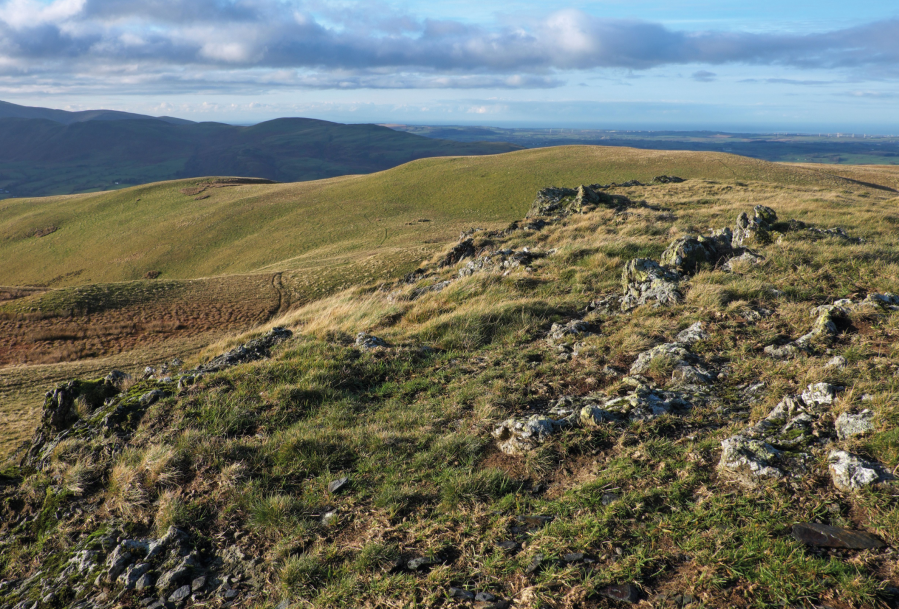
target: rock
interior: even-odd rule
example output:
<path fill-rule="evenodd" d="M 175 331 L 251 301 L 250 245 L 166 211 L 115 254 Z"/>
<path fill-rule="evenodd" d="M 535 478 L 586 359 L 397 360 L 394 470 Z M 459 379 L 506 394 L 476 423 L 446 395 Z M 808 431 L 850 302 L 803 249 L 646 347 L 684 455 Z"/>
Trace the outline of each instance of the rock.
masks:
<path fill-rule="evenodd" d="M 364 351 L 366 351 L 378 348 L 385 348 L 390 347 L 388 343 L 382 339 L 368 334 L 364 332 L 361 332 L 356 335 L 355 345 Z"/>
<path fill-rule="evenodd" d="M 812 310 L 811 315 L 816 317 L 811 331 L 794 342 L 799 346 L 804 347 L 814 339 L 818 337 L 823 337 L 827 339 L 831 339 L 837 335 L 839 330 L 838 324 L 847 320 L 849 312 L 843 307 L 832 305 L 825 305 Z"/>
<path fill-rule="evenodd" d="M 734 475 L 742 482 L 748 486 L 755 486 L 760 479 L 777 479 L 783 477 L 783 473 L 777 466 L 782 453 L 768 443 L 741 435 L 736 435 L 722 441 L 722 452 L 718 468 Z"/>
<path fill-rule="evenodd" d="M 867 306 L 885 310 L 888 311 L 895 311 L 899 310 L 899 297 L 891 293 L 881 294 L 874 293 L 869 295 L 859 304 L 862 306 Z"/>
<path fill-rule="evenodd" d="M 191 555 L 183 559 L 178 565 L 162 574 L 156 582 L 156 589 L 161 593 L 165 593 L 174 588 L 179 587 L 185 583 L 193 572 L 197 564 L 195 560 Z"/>
<path fill-rule="evenodd" d="M 510 541 L 505 541 L 497 542 L 496 546 L 500 549 L 507 552 L 514 552 L 520 550 L 520 544 L 514 541 L 508 540 Z"/>
<path fill-rule="evenodd" d="M 718 260 L 731 252 L 729 234 L 719 239 L 713 238 L 691 236 L 681 237 L 671 243 L 661 256 L 660 261 L 662 266 L 676 269 L 679 273 L 695 273 L 704 264 L 716 264 Z"/>
<path fill-rule="evenodd" d="M 146 555 L 146 560 L 151 561 L 162 555 L 163 553 L 174 545 L 183 543 L 188 538 L 187 534 L 174 526 L 170 526 L 164 536 L 158 540 L 149 542 L 147 546 Z"/>
<path fill-rule="evenodd" d="M 567 206 L 563 203 L 563 199 L 577 197 L 577 191 L 569 188 L 563 188 L 550 187 L 539 190 L 526 216 L 528 218 L 555 215 L 564 211 Z"/>
<path fill-rule="evenodd" d="M 349 482 L 349 477 L 343 477 L 333 481 L 329 483 L 328 488 L 328 493 L 335 494 L 346 488 Z"/>
<path fill-rule="evenodd" d="M 835 420 L 835 426 L 837 435 L 840 440 L 845 440 L 850 438 L 868 433 L 874 430 L 873 413 L 867 409 L 858 414 L 843 413 Z"/>
<path fill-rule="evenodd" d="M 570 553 L 563 555 L 562 560 L 568 563 L 574 563 L 582 561 L 585 557 L 583 553 L 576 552 L 574 553 Z"/>
<path fill-rule="evenodd" d="M 580 320 L 573 320 L 565 324 L 554 323 L 551 328 L 546 338 L 551 341 L 559 341 L 568 338 L 582 338 L 588 336 L 594 336 L 593 328 L 590 323 Z"/>
<path fill-rule="evenodd" d="M 631 584 L 621 584 L 608 586 L 598 591 L 600 595 L 618 601 L 630 604 L 634 604 L 640 602 L 640 593 L 638 588 Z"/>
<path fill-rule="evenodd" d="M 491 434 L 499 441 L 499 447 L 502 452 L 511 455 L 517 455 L 534 449 L 548 438 L 569 425 L 570 421 L 566 419 L 555 419 L 542 415 L 535 415 L 522 419 L 509 419 L 501 423 Z"/>
<path fill-rule="evenodd" d="M 848 363 L 845 357 L 841 356 L 835 356 L 828 361 L 825 365 L 825 368 L 829 369 L 834 368 L 838 369 L 842 369 L 846 367 Z"/>
<path fill-rule="evenodd" d="M 739 215 L 734 229 L 732 242 L 734 247 L 743 247 L 767 244 L 771 241 L 770 231 L 777 220 L 776 213 L 770 208 L 760 205 L 755 207 L 752 220 L 745 212 Z"/>
<path fill-rule="evenodd" d="M 764 353 L 776 359 L 790 359 L 796 356 L 802 350 L 792 343 L 781 345 L 769 345 L 764 348 Z"/>
<path fill-rule="evenodd" d="M 461 241 L 457 245 L 453 247 L 451 251 L 446 254 L 439 264 L 439 268 L 445 268 L 451 266 L 453 266 L 465 258 L 473 258 L 476 254 L 472 239 L 468 238 Z"/>
<path fill-rule="evenodd" d="M 544 554 L 536 554 L 532 560 L 529 564 L 525 569 L 525 574 L 529 574 L 528 575 L 536 573 L 541 567 L 544 561 Z"/>
<path fill-rule="evenodd" d="M 686 180 L 675 176 L 662 175 L 660 176 L 656 176 L 652 181 L 653 184 L 663 184 L 682 183 Z"/>
<path fill-rule="evenodd" d="M 118 581 L 123 584 L 126 590 L 135 589 L 139 580 L 151 569 L 150 565 L 146 563 L 139 563 L 129 567 L 125 572 L 118 577 Z"/>
<path fill-rule="evenodd" d="M 470 601 L 475 599 L 476 596 L 475 593 L 465 590 L 461 588 L 454 587 L 450 587 L 448 593 L 450 597 L 459 600 L 466 600 Z"/>
<path fill-rule="evenodd" d="M 104 379 L 105 382 L 119 389 L 121 389 L 125 383 L 127 381 L 131 380 L 131 376 L 121 371 L 117 370 L 111 370 Z"/>
<path fill-rule="evenodd" d="M 622 274 L 622 283 L 624 294 L 622 298 L 621 307 L 623 311 L 628 311 L 639 306 L 652 302 L 658 306 L 675 304 L 683 300 L 683 296 L 679 290 L 680 277 L 677 273 L 664 268 L 654 261 L 647 259 L 634 259 L 626 264 Z"/>
<path fill-rule="evenodd" d="M 878 482 L 884 477 L 882 469 L 875 464 L 866 461 L 845 451 L 834 450 L 828 454 L 829 467 L 834 485 L 839 489 L 845 492 L 852 492 Z"/>
<path fill-rule="evenodd" d="M 141 591 L 153 587 L 155 582 L 154 578 L 149 574 L 145 572 L 135 583 L 134 589 Z"/>
<path fill-rule="evenodd" d="M 127 551 L 124 544 L 119 544 L 107 558 L 106 563 L 108 568 L 107 575 L 108 581 L 112 582 L 116 580 L 135 559 L 134 555 Z"/>
<path fill-rule="evenodd" d="M 762 256 L 753 253 L 747 250 L 741 254 L 733 257 L 726 261 L 721 267 L 725 272 L 735 272 L 735 268 L 745 265 L 746 266 L 756 266 L 763 263 L 766 259 Z"/>
<path fill-rule="evenodd" d="M 79 574 L 86 575 L 98 564 L 100 553 L 92 550 L 82 550 L 74 553 L 69 562 L 73 564 Z"/>
<path fill-rule="evenodd" d="M 818 384 L 809 385 L 805 391 L 801 395 L 803 401 L 809 405 L 829 405 L 833 403 L 837 390 L 835 386 L 825 383 L 816 383 Z"/>
<path fill-rule="evenodd" d="M 235 589 L 228 589 L 224 591 L 222 595 L 224 599 L 228 600 L 232 600 L 238 596 L 238 591 Z"/>
<path fill-rule="evenodd" d="M 249 341 L 221 355 L 198 367 L 193 373 L 208 373 L 220 371 L 237 365 L 270 357 L 270 349 L 294 335 L 291 331 L 280 327 L 275 327 L 263 336 Z"/>
<path fill-rule="evenodd" d="M 629 370 L 631 375 L 641 375 L 651 371 L 653 367 L 658 362 L 663 363 L 663 368 L 670 368 L 672 372 L 672 378 L 678 379 L 687 383 L 702 384 L 711 382 L 715 377 L 715 373 L 704 367 L 698 357 L 689 352 L 681 342 L 662 344 L 640 354 Z"/>
<path fill-rule="evenodd" d="M 191 592 L 191 585 L 184 585 L 175 590 L 168 598 L 168 601 L 178 604 L 185 601 L 190 596 Z"/>
<path fill-rule="evenodd" d="M 810 546 L 859 550 L 876 549 L 884 547 L 884 543 L 874 536 L 864 532 L 854 531 L 845 528 L 815 523 L 800 523 L 792 526 L 792 536 L 798 541 Z"/>
<path fill-rule="evenodd" d="M 695 322 L 694 324 L 679 333 L 676 338 L 675 342 L 687 346 L 691 346 L 695 343 L 708 338 L 708 336 L 704 330 L 703 322 Z"/>
<path fill-rule="evenodd" d="M 201 591 L 206 587 L 207 579 L 205 576 L 201 576 L 194 579 L 191 583 L 191 592 L 195 593 Z"/>
<path fill-rule="evenodd" d="M 147 407 L 162 399 L 172 394 L 158 389 L 155 389 L 142 394 L 139 400 L 141 406 Z"/>
<path fill-rule="evenodd" d="M 486 592 L 480 592 L 476 594 L 475 599 L 476 602 L 494 602 L 497 598 L 496 596 L 490 593 Z"/>
<path fill-rule="evenodd" d="M 328 526 L 337 521 L 338 515 L 335 511 L 330 511 L 321 516 L 320 522 L 324 525 Z"/>
<path fill-rule="evenodd" d="M 431 558 L 427 557 L 418 557 L 410 560 L 406 563 L 409 570 L 418 571 L 422 569 L 433 565 L 437 563 L 437 561 Z"/>

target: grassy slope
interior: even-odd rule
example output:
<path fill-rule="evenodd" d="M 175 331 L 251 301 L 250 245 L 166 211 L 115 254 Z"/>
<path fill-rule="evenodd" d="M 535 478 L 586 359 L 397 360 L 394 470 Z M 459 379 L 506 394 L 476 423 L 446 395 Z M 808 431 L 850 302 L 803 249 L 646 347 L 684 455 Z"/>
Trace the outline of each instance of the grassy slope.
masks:
<path fill-rule="evenodd" d="M 816 521 L 873 532 L 893 546 L 899 542 L 899 504 L 892 488 L 841 494 L 832 487 L 822 458 L 808 475 L 747 490 L 715 471 L 722 439 L 763 418 L 784 395 L 799 393 L 808 383 L 825 381 L 846 386 L 830 413 L 870 408 L 876 413 L 874 433 L 842 446 L 894 469 L 899 463 L 896 408 L 899 313 L 859 314 L 836 340 L 788 362 L 765 357 L 763 346 L 809 331 L 809 308 L 844 297 L 891 289 L 899 280 L 895 241 L 895 194 L 769 165 L 771 183 L 757 173 L 742 186 L 723 180 L 707 162 L 712 179 L 617 191 L 652 205 L 620 214 L 604 208 L 537 232 L 520 231 L 507 238 L 479 237 L 479 246 L 559 250 L 527 269 L 481 273 L 412 300 L 411 289 L 458 276 L 456 268 L 437 270 L 419 286 L 393 285 L 394 295 L 369 284 L 320 300 L 274 321 L 298 332 L 272 359 L 206 377 L 195 388 L 151 406 L 122 453 L 100 450 L 117 439 L 75 438 L 53 454 L 48 468 L 23 480 L 17 494 L 31 510 L 64 515 L 21 524 L 24 534 L 0 553 L 0 565 L 12 576 L 27 576 L 43 566 L 48 577 L 100 525 L 115 517 L 132 536 L 157 535 L 173 524 L 187 528 L 197 543 L 225 544 L 254 558 L 237 589 L 249 607 L 272 607 L 283 597 L 307 607 L 456 607 L 446 596 L 451 585 L 495 594 L 527 609 L 616 607 L 598 593 L 609 584 L 635 583 L 657 607 L 680 607 L 675 595 L 692 594 L 698 607 L 875 607 L 899 570 L 891 552 L 812 552 L 789 537 L 794 522 Z M 728 370 L 712 403 L 650 421 L 567 430 L 525 457 L 500 454 L 489 433 L 499 421 L 566 395 L 627 392 L 625 386 L 601 372 L 607 364 L 627 369 L 638 353 L 672 338 L 694 321 L 703 321 L 710 336 L 692 348 L 702 358 Z M 767 262 L 731 273 L 705 268 L 685 285 L 686 302 L 669 308 L 643 307 L 628 315 L 587 314 L 600 333 L 584 339 L 578 356 L 563 362 L 543 339 L 551 322 L 575 318 L 593 298 L 618 291 L 622 266 L 639 251 L 658 254 L 675 236 L 729 225 L 754 204 L 771 205 L 783 219 L 797 218 L 821 227 L 841 226 L 866 244 L 788 234 L 782 242 L 759 247 Z M 400 347 L 361 354 L 348 343 L 356 331 L 369 330 Z M 425 573 L 393 568 L 394 560 L 433 555 L 438 563 Z M 690 164 L 666 160 L 668 172 L 701 177 L 700 157 L 681 156 Z M 522 527 L 515 517 L 538 514 L 554 517 L 546 527 Z M 75 493 L 86 466 L 110 473 Z M 329 496 L 327 483 L 346 474 L 352 481 L 347 491 Z M 770 309 L 772 317 L 754 321 L 744 313 L 749 307 Z M 568 552 L 584 552 L 594 563 L 558 561 Z M 745 397 L 743 386 L 765 382 L 756 401 Z M 823 367 L 837 353 L 848 360 L 843 371 Z M 525 571 L 538 552 L 549 560 L 534 574 Z M 670 369 L 652 371 L 659 385 L 670 385 Z M 508 553 L 495 545 L 510 539 L 525 544 Z M 556 176 L 548 180 L 564 186 L 588 180 Z M 318 517 L 328 510 L 336 516 L 327 526 Z M 443 351 L 422 353 L 420 344 L 442 347 Z"/>
<path fill-rule="evenodd" d="M 619 148 L 566 147 L 516 152 L 500 156 L 425 159 L 373 175 L 344 177 L 305 183 L 249 186 L 209 190 L 210 198 L 198 201 L 179 190 L 203 180 L 190 180 L 151 185 L 102 194 L 0 202 L 0 256 L 18 263 L 0 268 L 0 285 L 48 284 L 55 286 L 138 279 L 150 270 L 160 270 L 165 278 L 183 278 L 263 270 L 285 270 L 315 263 L 325 257 L 446 240 L 468 225 L 506 222 L 523 217 L 537 189 L 549 184 L 569 184 L 651 179 L 661 173 L 720 180 L 766 181 L 783 185 L 839 185 L 839 180 L 801 169 L 716 153 L 650 152 Z M 51 225 L 60 229 L 43 238 L 28 237 L 31 232 Z M 405 225 L 425 217 L 431 223 Z"/>

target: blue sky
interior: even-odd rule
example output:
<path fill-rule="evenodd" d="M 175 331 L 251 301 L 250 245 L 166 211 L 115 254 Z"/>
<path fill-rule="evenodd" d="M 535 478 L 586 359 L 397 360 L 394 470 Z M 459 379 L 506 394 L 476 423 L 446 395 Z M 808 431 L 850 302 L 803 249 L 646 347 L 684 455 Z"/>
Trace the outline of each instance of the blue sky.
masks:
<path fill-rule="evenodd" d="M 307 116 L 345 122 L 381 122 L 635 129 L 708 129 L 899 134 L 899 3 L 879 0 L 850 3 L 833 1 L 633 0 L 542 2 L 531 0 L 366 1 L 334 0 L 0 0 L 0 100 L 65 109 L 107 108 L 244 124 L 282 116 Z"/>

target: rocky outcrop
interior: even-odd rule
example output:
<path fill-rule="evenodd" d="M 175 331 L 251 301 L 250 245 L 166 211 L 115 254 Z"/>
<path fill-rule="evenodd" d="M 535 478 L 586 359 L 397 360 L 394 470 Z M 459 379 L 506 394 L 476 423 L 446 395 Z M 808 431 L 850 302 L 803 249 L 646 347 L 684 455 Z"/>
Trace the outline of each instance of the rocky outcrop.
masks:
<path fill-rule="evenodd" d="M 217 372 L 236 365 L 264 359 L 270 357 L 270 350 L 275 346 L 291 337 L 293 333 L 285 328 L 275 327 L 263 336 L 249 341 L 197 367 L 192 374 Z"/>
<path fill-rule="evenodd" d="M 755 247 L 767 244 L 772 241 L 772 232 L 777 221 L 777 215 L 771 208 L 759 205 L 754 207 L 754 213 L 751 218 L 745 213 L 739 214 L 733 233 L 732 243 L 734 247 Z"/>
<path fill-rule="evenodd" d="M 611 195 L 602 191 L 609 186 L 594 184 L 592 185 L 581 185 L 576 189 L 551 187 L 545 188 L 539 191 L 526 217 L 530 218 L 541 217 L 562 216 L 589 211 L 601 205 L 608 207 L 619 207 L 628 205 L 630 201 L 625 197 L 620 195 Z"/>
<path fill-rule="evenodd" d="M 622 273 L 622 286 L 624 294 L 621 300 L 621 308 L 626 311 L 646 304 L 653 303 L 657 306 L 677 304 L 683 300 L 683 294 L 679 291 L 680 276 L 677 272 L 667 269 L 650 259 L 638 258 L 627 263 Z"/>

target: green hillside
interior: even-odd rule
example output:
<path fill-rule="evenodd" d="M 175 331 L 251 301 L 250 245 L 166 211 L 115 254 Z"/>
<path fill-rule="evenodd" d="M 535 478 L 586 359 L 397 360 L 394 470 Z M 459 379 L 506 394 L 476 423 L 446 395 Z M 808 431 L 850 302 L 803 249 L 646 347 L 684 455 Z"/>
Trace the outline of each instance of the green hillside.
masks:
<path fill-rule="evenodd" d="M 38 196 L 117 189 L 125 186 L 187 177 L 213 175 L 236 175 L 257 177 L 280 181 L 299 181 L 379 171 L 416 159 L 433 156 L 494 154 L 515 150 L 520 147 L 501 143 L 464 143 L 430 139 L 373 125 L 346 125 L 308 119 L 277 119 L 246 128 L 216 123 L 174 123 L 147 117 L 140 120 L 107 120 L 100 118 L 67 124 L 44 118 L 0 118 L 0 191 L 8 191 L 13 196 Z"/>
<path fill-rule="evenodd" d="M 784 166 L 725 154 L 681 152 L 651 152 L 620 148 L 567 147 L 521 151 L 498 156 L 424 159 L 373 175 L 344 177 L 296 184 L 255 184 L 201 189 L 210 179 L 174 181 L 105 193 L 38 199 L 0 201 L 0 258 L 18 262 L 0 266 L 0 285 L 40 285 L 59 286 L 140 279 L 153 270 L 165 278 L 185 278 L 224 274 L 316 268 L 325 261 L 395 249 L 435 250 L 462 230 L 475 226 L 497 226 L 522 217 L 538 189 L 548 184 L 608 183 L 634 179 L 648 181 L 658 174 L 676 174 L 685 178 L 700 177 L 725 183 L 762 181 L 788 186 L 854 186 L 847 180 L 808 169 Z"/>

